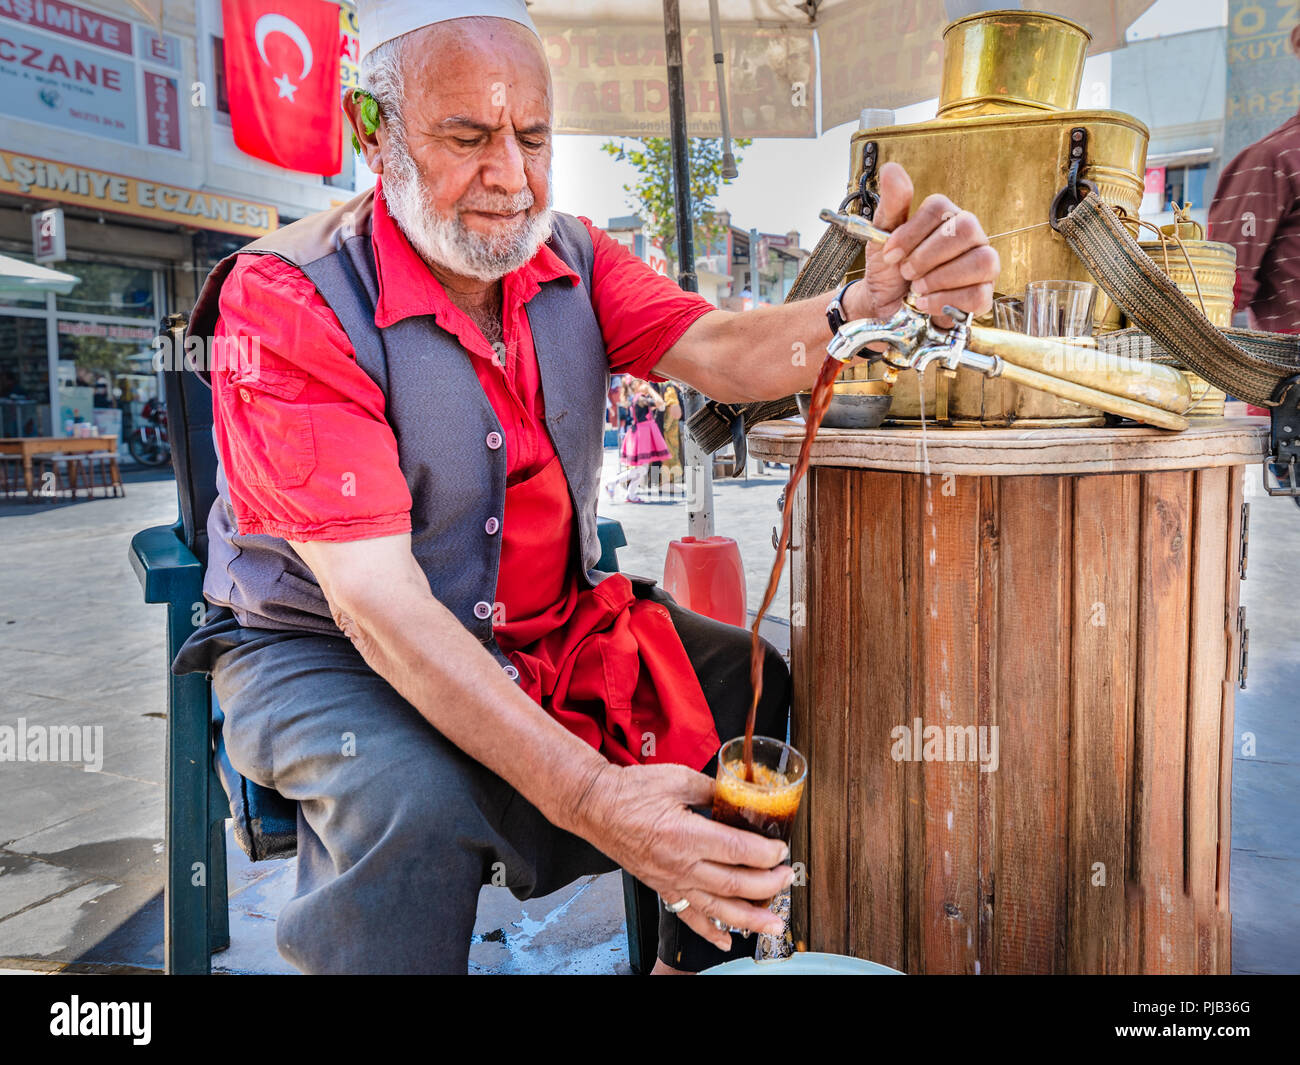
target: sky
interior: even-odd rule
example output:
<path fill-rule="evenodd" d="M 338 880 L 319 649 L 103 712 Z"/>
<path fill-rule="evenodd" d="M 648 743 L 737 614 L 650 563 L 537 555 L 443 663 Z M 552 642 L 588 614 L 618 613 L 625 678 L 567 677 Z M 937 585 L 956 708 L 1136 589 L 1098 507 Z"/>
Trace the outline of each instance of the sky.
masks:
<path fill-rule="evenodd" d="M 732 212 L 733 224 L 772 233 L 799 230 L 803 247 L 811 248 L 824 228 L 817 216 L 821 207 L 837 207 L 844 194 L 850 170 L 849 138 L 855 127 L 852 123 L 829 129 L 820 138 L 757 140 L 741 153 L 740 178 L 721 189 L 715 204 Z M 605 137 L 585 136 L 557 136 L 553 164 L 554 206 L 561 211 L 582 215 L 603 227 L 611 217 L 633 213 L 623 186 L 635 178 L 630 165 L 616 162 L 599 150 Z M 1227 0 L 1159 0 L 1128 31 L 1130 41 L 1226 24 Z M 898 110 L 897 123 L 925 121 L 935 115 L 936 102 L 932 100 Z M 1108 88 L 1110 55 L 1091 57 L 1085 70 L 1084 83 L 1104 82 Z"/>

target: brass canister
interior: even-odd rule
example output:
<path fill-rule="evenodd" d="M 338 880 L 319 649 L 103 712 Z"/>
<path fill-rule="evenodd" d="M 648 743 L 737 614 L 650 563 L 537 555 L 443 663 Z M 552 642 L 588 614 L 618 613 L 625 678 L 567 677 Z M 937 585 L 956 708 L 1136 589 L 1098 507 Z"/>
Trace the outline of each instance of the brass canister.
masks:
<path fill-rule="evenodd" d="M 1196 238 L 1192 234 L 1200 235 L 1200 226 L 1182 225 L 1161 227 L 1167 237 L 1179 236 L 1179 243 L 1172 239 L 1139 242 L 1142 249 L 1171 279 L 1181 292 L 1218 328 L 1230 327 L 1232 318 L 1236 254 L 1233 245 Z M 1223 417 L 1227 394 L 1190 370 L 1182 369 L 1191 386 L 1195 402 L 1187 413 L 1189 417 Z"/>
<path fill-rule="evenodd" d="M 1070 20 L 1032 12 L 994 11 L 957 20 L 946 29 L 940 113 L 934 121 L 857 131 L 851 138 L 850 189 L 855 189 L 868 159 L 877 171 L 888 160 L 902 164 L 914 182 L 914 208 L 929 194 L 941 193 L 978 216 L 1003 264 L 996 293 L 1021 296 L 1030 280 L 1093 280 L 1065 240 L 1047 224 L 1055 195 L 1066 185 L 1081 129 L 1085 133 L 1079 179 L 1093 183 L 1102 199 L 1136 218 L 1142 197 L 1149 130 L 1131 115 L 1109 110 L 1062 110 L 1075 104 L 1090 35 Z M 1101 412 L 962 369 L 951 380 L 941 375 L 926 385 L 925 417 L 970 426 L 1097 425 L 1105 419 Z M 912 423 L 921 416 L 921 392 L 911 374 L 904 374 L 896 383 L 890 419 Z M 1099 290 L 1093 316 L 1096 333 L 1122 326 L 1120 310 Z M 884 371 L 875 366 L 861 369 L 861 376 L 875 378 Z M 860 260 L 848 277 L 862 276 Z"/>
<path fill-rule="evenodd" d="M 951 118 L 1029 110 L 1062 111 L 1076 106 L 1090 35 L 1082 26 L 1056 15 L 1030 11 L 1004 10 L 977 14 L 953 21 L 944 31 L 944 60 L 937 116 Z"/>

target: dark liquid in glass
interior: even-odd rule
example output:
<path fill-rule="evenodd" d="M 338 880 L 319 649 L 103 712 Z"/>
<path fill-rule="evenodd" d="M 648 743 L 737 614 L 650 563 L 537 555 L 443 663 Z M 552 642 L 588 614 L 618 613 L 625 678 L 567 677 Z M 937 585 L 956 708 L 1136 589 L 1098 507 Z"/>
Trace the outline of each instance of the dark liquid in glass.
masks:
<path fill-rule="evenodd" d="M 762 765 L 752 765 L 754 783 L 746 783 L 744 760 L 736 759 L 723 768 L 715 788 L 713 819 L 733 827 L 754 832 L 789 843 L 803 788 L 802 783 L 790 784 L 786 775 Z"/>

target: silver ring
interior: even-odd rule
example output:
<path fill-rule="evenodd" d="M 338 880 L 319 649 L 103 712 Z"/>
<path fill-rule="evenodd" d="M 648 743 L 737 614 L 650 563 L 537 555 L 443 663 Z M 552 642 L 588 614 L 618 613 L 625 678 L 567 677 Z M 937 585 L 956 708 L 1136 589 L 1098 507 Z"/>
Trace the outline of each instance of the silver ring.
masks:
<path fill-rule="evenodd" d="M 719 931 L 727 930 L 727 926 L 719 919 L 715 917 L 709 919 L 714 928 Z"/>
<path fill-rule="evenodd" d="M 674 914 L 679 914 L 689 907 L 690 903 L 685 897 L 674 903 L 670 903 L 664 902 L 664 906 L 667 912 Z"/>

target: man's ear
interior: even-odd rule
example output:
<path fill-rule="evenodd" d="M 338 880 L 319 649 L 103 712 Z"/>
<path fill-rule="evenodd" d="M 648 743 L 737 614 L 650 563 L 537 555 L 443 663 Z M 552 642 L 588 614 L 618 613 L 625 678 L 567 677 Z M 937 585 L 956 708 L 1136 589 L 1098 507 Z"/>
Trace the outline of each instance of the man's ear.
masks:
<path fill-rule="evenodd" d="M 379 131 L 382 123 L 377 103 L 370 94 L 358 89 L 346 89 L 343 98 L 343 109 L 352 130 L 353 148 L 361 153 L 368 168 L 375 174 L 382 174 L 383 167 L 382 150 Z"/>
<path fill-rule="evenodd" d="M 1290 42 L 1293 53 L 1300 58 L 1300 23 L 1299 23 L 1291 29 Z"/>

